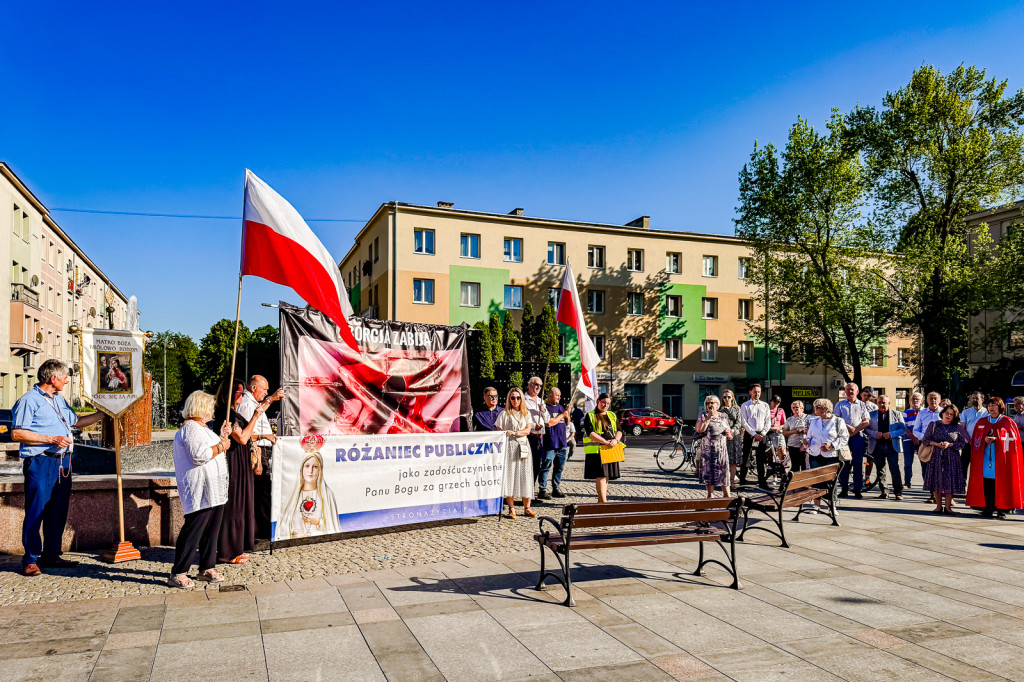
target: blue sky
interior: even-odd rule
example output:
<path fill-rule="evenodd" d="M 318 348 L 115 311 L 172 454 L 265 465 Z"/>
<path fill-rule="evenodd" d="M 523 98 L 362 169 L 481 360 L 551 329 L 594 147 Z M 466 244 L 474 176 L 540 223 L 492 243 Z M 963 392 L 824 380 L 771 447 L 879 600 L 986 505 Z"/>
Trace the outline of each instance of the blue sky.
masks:
<path fill-rule="evenodd" d="M 460 208 L 505 212 L 522 205 L 527 215 L 617 223 L 650 214 L 653 227 L 731 234 L 739 171 L 756 140 L 781 142 L 798 114 L 820 124 L 832 109 L 872 103 L 905 84 L 914 68 L 930 62 L 947 71 L 964 62 L 986 68 L 1016 89 L 1024 86 L 1020 36 L 1024 30 L 1024 5 L 1018 2 L 936 3 L 779 3 L 775 10 L 762 3 L 304 3 L 99 3 L 8 3 L 0 51 L 0 159 L 7 161 L 48 207 L 240 216 L 243 169 L 249 167 L 292 202 L 305 217 L 367 220 L 382 201 L 453 202 Z M 126 293 L 138 295 L 145 329 L 185 331 L 198 340 L 215 320 L 234 315 L 240 223 L 54 212 L 54 217 Z M 277 320 L 261 303 L 299 299 L 282 287 L 246 278 L 242 318 L 252 327 Z M 339 258 L 347 251 L 361 222 L 312 223 L 324 243 Z"/>

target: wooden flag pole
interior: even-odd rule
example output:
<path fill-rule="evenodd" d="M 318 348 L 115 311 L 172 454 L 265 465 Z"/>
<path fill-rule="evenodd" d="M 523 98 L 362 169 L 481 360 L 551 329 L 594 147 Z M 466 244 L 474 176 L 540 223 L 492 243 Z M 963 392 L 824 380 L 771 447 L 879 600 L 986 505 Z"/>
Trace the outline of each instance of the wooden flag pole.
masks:
<path fill-rule="evenodd" d="M 240 273 L 239 277 L 234 338 L 230 371 L 226 388 L 227 394 L 226 399 L 227 407 L 226 411 L 225 422 L 230 424 L 230 417 L 234 393 L 234 375 L 236 363 L 237 351 L 237 344 L 239 335 L 240 319 L 240 308 L 242 285 L 242 274 Z"/>
<path fill-rule="evenodd" d="M 102 558 L 109 563 L 117 563 L 134 560 L 141 559 L 140 551 L 134 547 L 130 541 L 126 541 L 125 536 L 124 505 L 123 498 L 120 429 L 120 416 L 112 417 L 113 424 L 117 490 L 119 530 L 119 543 L 112 549 L 104 554 Z"/>

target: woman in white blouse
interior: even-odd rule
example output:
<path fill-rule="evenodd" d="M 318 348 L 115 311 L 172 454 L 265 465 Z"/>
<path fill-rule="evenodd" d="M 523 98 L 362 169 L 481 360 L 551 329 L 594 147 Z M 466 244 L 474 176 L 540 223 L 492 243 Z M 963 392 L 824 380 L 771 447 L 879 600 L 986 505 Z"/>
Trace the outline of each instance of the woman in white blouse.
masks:
<path fill-rule="evenodd" d="M 832 464 L 838 462 L 838 451 L 848 444 L 849 432 L 843 419 L 833 414 L 833 403 L 824 397 L 813 402 L 815 416 L 808 418 L 806 435 L 803 442 L 806 447 L 808 461 L 807 467 L 811 469 Z M 820 508 L 820 499 L 815 499 L 815 506 Z"/>
<path fill-rule="evenodd" d="M 178 492 L 185 522 L 178 536 L 175 551 L 175 560 L 168 584 L 174 587 L 189 588 L 195 585 L 187 575 L 197 548 L 200 554 L 198 579 L 209 582 L 220 582 L 224 577 L 215 569 L 219 530 L 228 493 L 228 473 L 226 458 L 222 456 L 229 446 L 228 436 L 230 429 L 226 422 L 222 425 L 220 438 L 205 425 L 214 417 L 215 400 L 213 396 L 202 391 L 195 391 L 186 400 L 182 412 L 185 422 L 176 434 L 173 443 L 173 455 Z"/>

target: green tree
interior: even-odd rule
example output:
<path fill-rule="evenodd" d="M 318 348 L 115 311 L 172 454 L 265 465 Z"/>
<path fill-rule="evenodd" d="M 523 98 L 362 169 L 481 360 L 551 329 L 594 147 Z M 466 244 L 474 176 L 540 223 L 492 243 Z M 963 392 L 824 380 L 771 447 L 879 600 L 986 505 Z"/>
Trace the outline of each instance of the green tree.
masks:
<path fill-rule="evenodd" d="M 491 339 L 488 325 L 481 320 L 473 326 L 478 332 L 469 336 L 468 350 L 469 354 L 469 370 L 471 378 L 488 379 L 493 379 L 494 375 L 493 354 Z"/>
<path fill-rule="evenodd" d="M 550 303 L 544 306 L 536 322 L 535 331 L 538 341 L 538 352 L 537 361 L 545 363 L 544 378 L 545 386 L 557 385 L 557 374 L 554 378 L 554 383 L 551 383 L 551 378 L 548 366 L 553 362 L 557 362 L 559 347 L 559 335 L 556 310 Z"/>
<path fill-rule="evenodd" d="M 752 254 L 747 278 L 758 294 L 762 312 L 749 326 L 748 332 L 767 347 L 784 345 L 800 351 L 800 360 L 810 365 L 824 364 L 842 374 L 848 380 L 861 384 L 861 369 L 871 345 L 884 345 L 887 309 L 892 307 L 883 282 L 875 273 L 886 258 L 878 253 L 885 248 L 885 233 L 862 220 L 861 211 L 867 188 L 859 155 L 849 144 L 844 118 L 835 111 L 822 135 L 801 117 L 791 128 L 785 149 L 780 155 L 772 144 L 755 148 L 740 174 L 740 204 L 735 233 L 750 242 Z M 765 319 L 770 321 L 770 330 L 765 333 Z"/>
<path fill-rule="evenodd" d="M 519 337 L 514 328 L 514 322 L 512 314 L 506 311 L 502 331 L 502 338 L 503 354 L 506 362 L 521 362 L 523 360 Z M 521 371 L 515 371 L 510 374 L 510 385 L 523 387 L 523 376 Z"/>
<path fill-rule="evenodd" d="M 234 320 L 222 319 L 214 324 L 200 342 L 197 363 L 198 377 L 208 391 L 215 391 L 222 380 L 229 378 L 232 356 L 235 328 Z M 241 322 L 239 329 L 238 343 L 239 349 L 250 340 L 250 330 Z M 236 377 L 244 370 L 236 361 Z"/>
<path fill-rule="evenodd" d="M 279 333 L 277 328 L 272 325 L 263 325 L 252 332 L 247 344 L 239 348 L 239 364 L 243 361 L 242 354 L 244 348 L 248 354 L 248 376 L 259 374 L 266 378 L 271 390 L 275 390 L 280 384 L 280 364 Z M 242 376 L 242 372 L 236 371 L 236 376 Z"/>
<path fill-rule="evenodd" d="M 521 326 L 521 342 L 523 359 L 526 361 L 538 361 L 538 345 L 536 337 L 533 303 L 526 302 L 523 310 Z"/>
<path fill-rule="evenodd" d="M 201 387 L 201 383 L 197 378 L 195 368 L 198 355 L 198 348 L 193 340 L 187 335 L 169 330 L 156 333 L 147 345 L 144 358 L 144 366 L 151 374 L 155 383 L 159 383 L 165 392 L 169 411 L 180 407 L 189 393 Z"/>
<path fill-rule="evenodd" d="M 491 342 L 493 362 L 497 363 L 505 361 L 501 316 L 496 312 L 491 315 L 489 322 L 489 333 Z"/>
<path fill-rule="evenodd" d="M 987 255 L 987 231 L 968 228 L 965 217 L 986 207 L 1018 198 L 1024 188 L 1024 91 L 1007 94 L 1007 82 L 987 78 L 985 70 L 962 66 L 945 75 L 932 65 L 917 69 L 906 86 L 885 96 L 881 108 L 857 107 L 848 117 L 852 140 L 863 149 L 873 192 L 874 219 L 891 230 L 897 238 L 903 276 L 888 280 L 893 294 L 901 300 L 900 321 L 905 331 L 921 338 L 922 351 L 918 361 L 925 387 L 947 392 L 967 368 L 971 343 L 969 315 L 985 306 L 982 278 L 977 277 Z"/>

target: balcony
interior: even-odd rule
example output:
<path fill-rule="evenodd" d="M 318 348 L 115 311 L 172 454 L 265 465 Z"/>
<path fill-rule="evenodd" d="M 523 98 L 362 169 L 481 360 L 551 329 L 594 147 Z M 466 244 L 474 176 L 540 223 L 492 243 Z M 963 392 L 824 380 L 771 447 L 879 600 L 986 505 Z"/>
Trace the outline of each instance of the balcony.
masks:
<path fill-rule="evenodd" d="M 39 300 L 39 295 L 36 291 L 21 283 L 12 283 L 12 302 L 23 303 L 27 304 L 37 309 L 40 309 Z"/>

